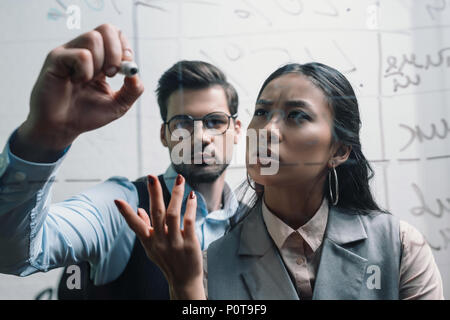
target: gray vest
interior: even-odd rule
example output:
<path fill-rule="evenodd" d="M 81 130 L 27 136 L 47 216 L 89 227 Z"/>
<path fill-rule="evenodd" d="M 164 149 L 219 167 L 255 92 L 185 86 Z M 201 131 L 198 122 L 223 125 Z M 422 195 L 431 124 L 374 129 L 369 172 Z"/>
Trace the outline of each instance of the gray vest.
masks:
<path fill-rule="evenodd" d="M 399 275 L 401 256 L 401 244 L 398 219 L 389 214 L 378 212 L 366 214 L 334 207 L 330 207 L 327 225 L 320 251 L 320 259 L 313 290 L 313 299 L 399 299 Z M 260 200 L 245 219 L 229 233 L 212 243 L 207 250 L 208 284 L 208 298 L 213 300 L 218 299 L 242 300 L 301 299 L 284 264 L 277 248 L 270 236 L 262 217 Z"/>

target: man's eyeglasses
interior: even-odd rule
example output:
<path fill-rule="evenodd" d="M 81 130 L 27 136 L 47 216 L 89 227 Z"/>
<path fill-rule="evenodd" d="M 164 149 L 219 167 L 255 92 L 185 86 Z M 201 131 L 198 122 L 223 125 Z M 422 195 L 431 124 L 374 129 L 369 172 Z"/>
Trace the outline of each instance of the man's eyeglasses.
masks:
<path fill-rule="evenodd" d="M 194 131 L 194 121 L 202 121 L 203 127 L 207 134 L 212 135 L 222 135 L 228 130 L 230 123 L 230 118 L 236 119 L 238 114 L 229 115 L 223 112 L 214 112 L 206 115 L 200 118 L 195 118 L 189 115 L 177 115 L 168 120 L 163 124 L 167 125 L 170 133 L 174 134 L 177 129 L 182 129 L 187 131 L 180 131 L 176 133 L 180 136 L 185 137 L 188 132 L 190 137 Z"/>

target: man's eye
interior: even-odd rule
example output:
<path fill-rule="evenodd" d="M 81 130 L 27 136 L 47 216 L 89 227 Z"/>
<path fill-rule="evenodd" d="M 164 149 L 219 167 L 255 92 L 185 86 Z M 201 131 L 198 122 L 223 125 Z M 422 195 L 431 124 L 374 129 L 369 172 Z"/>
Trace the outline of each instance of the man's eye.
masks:
<path fill-rule="evenodd" d="M 226 123 L 221 119 L 209 119 L 207 120 L 206 121 L 206 125 L 208 128 L 212 128 L 223 125 Z"/>
<path fill-rule="evenodd" d="M 260 109 L 256 109 L 254 113 L 254 116 L 263 116 L 267 114 L 267 111 L 263 109 L 259 108 Z"/>

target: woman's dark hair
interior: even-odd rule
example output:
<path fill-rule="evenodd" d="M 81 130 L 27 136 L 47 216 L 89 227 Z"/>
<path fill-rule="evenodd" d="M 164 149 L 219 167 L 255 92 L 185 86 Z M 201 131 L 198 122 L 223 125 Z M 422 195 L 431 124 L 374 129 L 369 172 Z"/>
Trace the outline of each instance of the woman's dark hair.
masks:
<path fill-rule="evenodd" d="M 332 132 L 333 142 L 340 142 L 352 148 L 347 161 L 336 167 L 339 185 L 339 199 L 337 207 L 356 210 L 363 213 L 368 213 L 372 211 L 379 211 L 386 212 L 379 207 L 372 196 L 369 185 L 369 180 L 374 176 L 374 172 L 361 150 L 360 136 L 359 136 L 361 125 L 358 103 L 353 88 L 345 76 L 335 69 L 320 63 L 315 62 L 304 64 L 288 64 L 276 70 L 265 80 L 258 94 L 258 99 L 266 86 L 273 80 L 285 74 L 294 73 L 304 75 L 317 87 L 321 89 L 328 101 L 329 106 L 333 116 L 333 123 Z M 263 186 L 256 184 L 256 196 L 250 202 L 251 207 L 263 196 Z M 249 184 L 245 181 L 237 188 L 239 197 L 245 197 L 249 191 L 244 186 Z M 329 182 L 327 178 L 324 187 L 324 192 L 330 204 L 332 202 L 329 195 Z M 241 219 L 247 215 L 241 212 Z"/>
<path fill-rule="evenodd" d="M 167 105 L 170 95 L 174 92 L 180 89 L 205 89 L 215 85 L 219 85 L 224 89 L 231 115 L 237 113 L 238 109 L 238 95 L 234 87 L 228 82 L 224 73 L 219 69 L 213 65 L 202 61 L 193 61 L 183 60 L 176 63 L 170 68 L 160 77 L 156 91 L 158 104 L 160 109 L 160 113 L 163 121 L 167 121 Z"/>

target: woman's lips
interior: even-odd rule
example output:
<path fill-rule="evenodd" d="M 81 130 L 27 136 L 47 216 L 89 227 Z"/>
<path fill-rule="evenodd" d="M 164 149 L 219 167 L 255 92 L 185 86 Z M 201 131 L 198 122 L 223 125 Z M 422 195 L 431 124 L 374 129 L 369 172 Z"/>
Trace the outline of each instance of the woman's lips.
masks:
<path fill-rule="evenodd" d="M 286 162 L 279 158 L 279 155 L 276 154 L 272 152 L 267 152 L 266 156 L 258 154 L 260 153 L 258 152 L 257 152 L 253 154 L 251 159 L 256 159 L 256 164 L 254 160 L 250 163 L 249 164 L 250 166 L 254 165 L 258 165 L 262 167 L 268 167 L 273 165 L 277 165 L 281 167 L 286 166 L 296 166 L 299 164 L 297 163 L 290 163 Z"/>
<path fill-rule="evenodd" d="M 254 153 L 252 157 L 254 159 L 256 159 L 256 163 L 260 166 L 264 167 L 269 166 L 273 165 L 271 164 L 279 163 L 281 162 L 277 154 L 275 154 L 272 152 L 268 150 L 267 155 L 262 155 L 258 152 Z"/>

